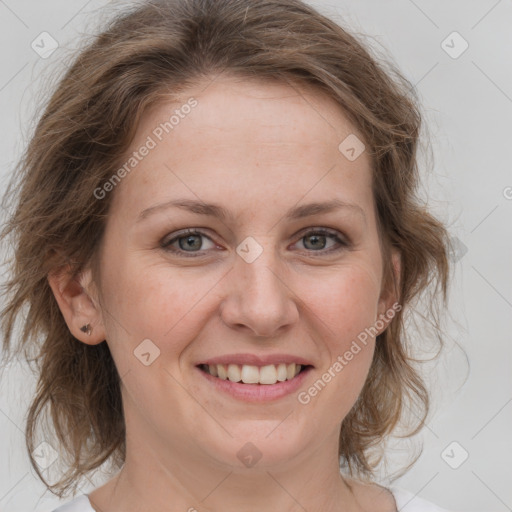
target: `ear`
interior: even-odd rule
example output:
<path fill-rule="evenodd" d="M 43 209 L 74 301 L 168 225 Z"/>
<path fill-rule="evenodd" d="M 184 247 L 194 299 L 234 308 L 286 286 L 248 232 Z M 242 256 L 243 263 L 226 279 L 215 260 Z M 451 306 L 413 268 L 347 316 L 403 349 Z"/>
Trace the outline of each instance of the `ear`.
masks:
<path fill-rule="evenodd" d="M 402 310 L 402 305 L 398 303 L 399 296 L 401 268 L 401 259 L 399 251 L 395 249 L 393 249 L 391 257 L 391 267 L 393 275 L 393 278 L 388 280 L 388 283 L 384 282 L 378 304 L 378 315 L 376 322 L 378 321 L 378 335 L 385 331 L 387 327 L 398 311 Z"/>
<path fill-rule="evenodd" d="M 67 325 L 73 336 L 84 343 L 92 345 L 98 344 L 105 340 L 106 336 L 101 313 L 90 269 L 82 271 L 78 276 L 72 276 L 69 265 L 47 275 L 47 279 Z M 81 330 L 81 327 L 90 325 L 90 334 Z"/>

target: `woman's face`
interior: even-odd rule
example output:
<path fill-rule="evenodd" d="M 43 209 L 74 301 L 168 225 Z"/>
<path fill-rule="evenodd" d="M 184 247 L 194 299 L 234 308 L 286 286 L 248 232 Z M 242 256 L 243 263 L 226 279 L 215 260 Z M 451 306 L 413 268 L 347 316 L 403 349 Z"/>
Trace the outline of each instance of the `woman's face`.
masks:
<path fill-rule="evenodd" d="M 318 93 L 286 85 L 236 80 L 224 77 L 184 94 L 181 101 L 158 105 L 144 115 L 126 158 L 128 173 L 112 188 L 114 196 L 100 254 L 101 317 L 95 329 L 102 328 L 121 377 L 128 439 L 160 456 L 186 457 L 216 465 L 272 467 L 294 463 L 324 447 L 334 452 L 342 422 L 360 393 L 374 353 L 374 331 L 369 331 L 395 300 L 383 294 L 381 256 L 371 186 L 370 157 L 355 137 L 360 137 L 334 102 Z M 236 383 L 206 374 L 198 365 L 209 362 L 236 364 L 227 373 L 234 381 L 239 367 L 245 380 L 294 378 L 274 384 Z M 293 378 L 293 361 L 310 366 Z M 378 333 L 386 329 L 379 320 Z"/>

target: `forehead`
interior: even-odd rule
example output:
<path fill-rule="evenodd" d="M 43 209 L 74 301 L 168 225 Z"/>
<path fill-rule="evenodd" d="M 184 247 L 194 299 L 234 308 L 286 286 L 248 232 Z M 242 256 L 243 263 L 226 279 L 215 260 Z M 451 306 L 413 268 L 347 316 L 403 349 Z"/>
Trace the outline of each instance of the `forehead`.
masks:
<path fill-rule="evenodd" d="M 143 115 L 126 158 L 145 146 L 152 146 L 115 191 L 118 199 L 130 205 L 131 211 L 177 196 L 218 201 L 219 196 L 235 205 L 237 196 L 242 203 L 258 196 L 265 202 L 277 200 L 284 204 L 295 204 L 306 194 L 313 200 L 325 199 L 325 194 L 339 190 L 341 195 L 356 195 L 363 201 L 367 200 L 371 182 L 370 160 L 365 152 L 351 162 L 340 150 L 340 143 L 353 136 L 362 142 L 362 136 L 348 120 L 340 106 L 332 99 L 313 88 L 284 83 L 224 77 L 205 82 L 180 94 L 179 98 L 158 103 Z"/>
<path fill-rule="evenodd" d="M 347 118 L 342 108 L 336 101 L 314 86 L 274 80 L 252 79 L 227 75 L 208 80 L 182 93 L 172 101 L 159 103 L 146 112 L 139 125 L 138 135 L 143 136 L 162 123 L 169 121 L 175 111 L 190 110 L 185 105 L 194 97 L 198 105 L 189 113 L 175 120 L 176 125 L 172 129 L 172 134 L 178 141 L 188 125 L 197 131 L 196 136 L 202 136 L 200 142 L 208 139 L 221 145 L 229 144 L 233 137 L 243 138 L 245 143 L 250 143 L 252 135 L 254 145 L 264 142 L 268 145 L 279 145 L 285 142 L 306 144 L 318 147 L 319 139 L 323 145 L 336 145 L 350 134 L 356 134 L 360 139 L 364 138 Z M 225 137 L 226 133 L 230 134 L 230 140 Z"/>

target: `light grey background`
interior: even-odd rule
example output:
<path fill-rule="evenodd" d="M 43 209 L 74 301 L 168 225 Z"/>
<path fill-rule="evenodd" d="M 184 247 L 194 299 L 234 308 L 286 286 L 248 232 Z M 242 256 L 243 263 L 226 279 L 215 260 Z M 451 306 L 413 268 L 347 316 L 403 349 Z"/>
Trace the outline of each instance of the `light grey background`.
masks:
<path fill-rule="evenodd" d="M 446 352 L 428 371 L 435 397 L 433 414 L 422 434 L 410 442 L 398 441 L 380 481 L 387 484 L 387 477 L 400 466 L 401 454 L 424 442 L 423 454 L 411 471 L 395 483 L 452 511 L 512 511 L 511 472 L 512 444 L 510 437 L 512 414 L 511 332 L 512 328 L 512 175 L 510 162 L 512 107 L 512 2 L 506 0 L 452 1 L 392 0 L 319 0 L 310 2 L 354 32 L 371 35 L 367 42 L 393 60 L 416 88 L 423 103 L 434 152 L 433 171 L 426 175 L 424 192 L 434 212 L 448 224 L 452 235 L 458 239 L 459 250 L 453 255 L 455 271 L 450 308 L 451 318 L 446 325 Z M 61 69 L 63 60 L 77 46 L 81 35 L 93 31 L 102 9 L 113 2 L 90 0 L 0 0 L 0 170 L 1 189 L 23 146 L 36 108 L 40 106 L 42 83 Z M 25 452 L 23 430 L 27 404 L 34 389 L 34 379 L 26 369 L 13 366 L 0 384 L 0 511 L 49 511 L 60 503 L 35 477 Z M 48 59 L 42 59 L 30 46 L 46 30 L 60 45 Z M 418 343 L 428 342 L 421 332 L 416 335 Z M 94 485 L 86 482 L 81 491 L 86 492 Z M 465 40 L 469 46 L 461 55 Z"/>

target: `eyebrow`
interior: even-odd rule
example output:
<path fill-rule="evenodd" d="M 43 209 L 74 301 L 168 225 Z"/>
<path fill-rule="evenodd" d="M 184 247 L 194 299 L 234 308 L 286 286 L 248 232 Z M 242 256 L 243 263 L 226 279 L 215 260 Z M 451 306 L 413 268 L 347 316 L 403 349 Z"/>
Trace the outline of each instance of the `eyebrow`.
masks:
<path fill-rule="evenodd" d="M 180 208 L 199 215 L 212 216 L 224 221 L 234 218 L 230 211 L 219 205 L 196 200 L 184 199 L 178 199 L 155 205 L 143 210 L 139 215 L 137 222 L 141 221 L 154 213 L 171 208 Z M 326 202 L 315 202 L 291 208 L 284 217 L 285 220 L 296 220 L 315 215 L 323 214 L 342 209 L 348 209 L 360 215 L 366 223 L 366 216 L 364 210 L 358 205 L 345 202 L 339 199 L 333 199 Z"/>

